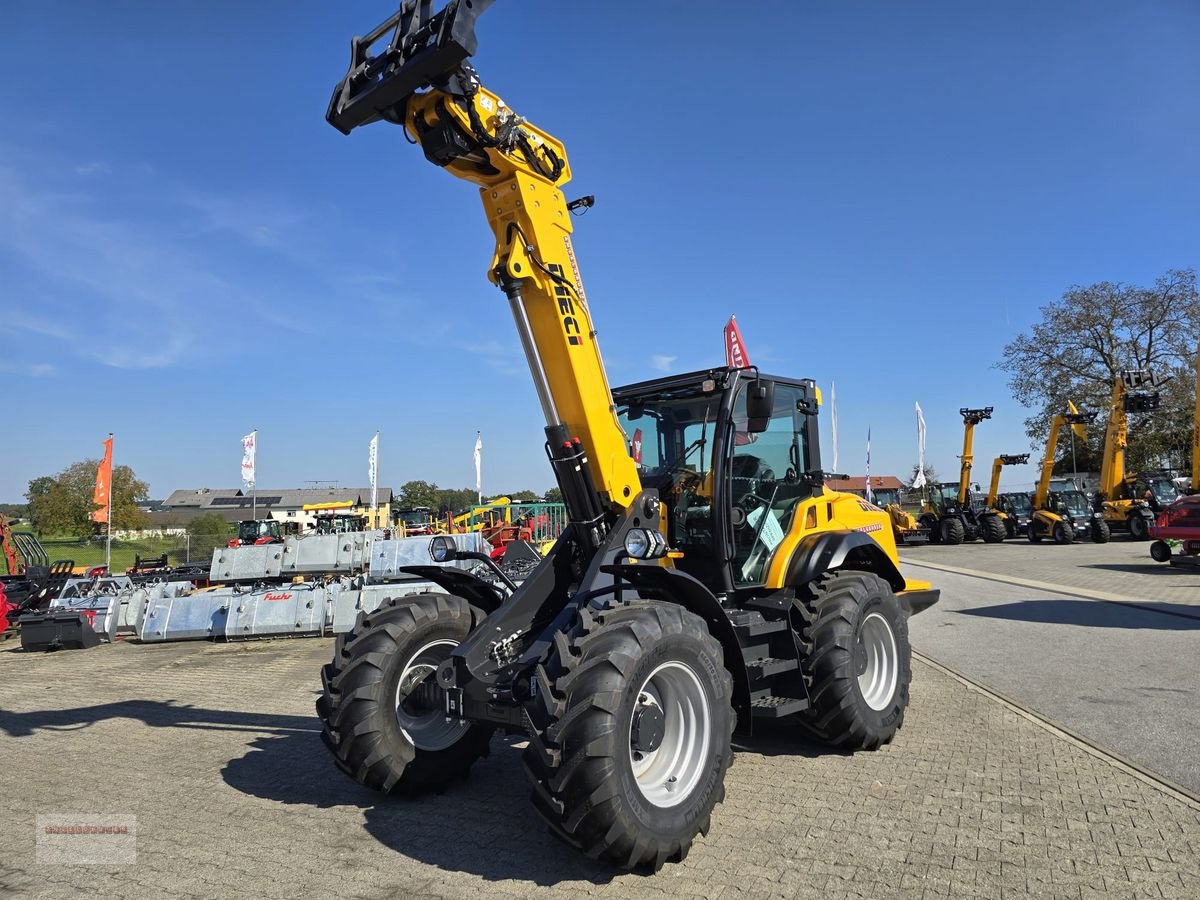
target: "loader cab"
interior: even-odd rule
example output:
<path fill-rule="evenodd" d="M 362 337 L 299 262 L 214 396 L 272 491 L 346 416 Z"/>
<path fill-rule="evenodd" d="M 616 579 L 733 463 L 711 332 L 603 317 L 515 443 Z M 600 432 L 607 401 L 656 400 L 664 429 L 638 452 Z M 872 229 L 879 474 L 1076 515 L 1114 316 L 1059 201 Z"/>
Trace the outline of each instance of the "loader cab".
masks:
<path fill-rule="evenodd" d="M 902 502 L 901 492 L 897 489 L 893 488 L 872 488 L 872 502 L 883 509 L 890 505 L 901 506 Z"/>
<path fill-rule="evenodd" d="M 645 486 L 659 490 L 669 545 L 683 553 L 675 566 L 721 593 L 762 586 L 775 550 L 787 534 L 797 504 L 821 490 L 816 389 L 814 382 L 756 375 L 753 370 L 731 369 L 702 372 L 637 384 L 613 391 L 618 416 Z"/>

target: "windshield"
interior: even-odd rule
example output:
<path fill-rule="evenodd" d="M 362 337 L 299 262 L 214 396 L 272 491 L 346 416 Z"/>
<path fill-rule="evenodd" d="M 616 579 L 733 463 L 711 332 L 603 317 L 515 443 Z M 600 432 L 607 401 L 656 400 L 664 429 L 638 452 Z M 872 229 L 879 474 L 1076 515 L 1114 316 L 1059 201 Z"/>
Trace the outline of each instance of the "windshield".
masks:
<path fill-rule="evenodd" d="M 1028 515 L 1031 511 L 1032 505 L 1029 495 L 1024 493 L 1013 493 L 1001 495 L 1008 510 L 1017 515 Z"/>
<path fill-rule="evenodd" d="M 429 522 L 430 518 L 430 511 L 427 509 L 415 509 L 411 510 L 403 510 L 399 512 L 399 519 L 406 524 L 425 524 Z"/>
<path fill-rule="evenodd" d="M 900 505 L 900 493 L 898 489 L 886 488 L 882 489 L 873 489 L 872 494 L 873 502 L 881 507 L 893 504 Z"/>
<path fill-rule="evenodd" d="M 949 501 L 957 501 L 959 487 L 959 483 L 945 483 L 937 486 L 936 490 L 939 497 L 944 500 Z"/>
<path fill-rule="evenodd" d="M 1149 488 L 1158 502 L 1164 504 L 1172 502 L 1180 496 L 1179 492 L 1173 481 L 1163 478 L 1154 478 L 1149 483 Z"/>
<path fill-rule="evenodd" d="M 1089 516 L 1088 502 L 1085 494 L 1079 491 L 1063 491 L 1059 495 L 1064 502 L 1068 511 L 1073 517 L 1080 518 L 1085 518 Z"/>

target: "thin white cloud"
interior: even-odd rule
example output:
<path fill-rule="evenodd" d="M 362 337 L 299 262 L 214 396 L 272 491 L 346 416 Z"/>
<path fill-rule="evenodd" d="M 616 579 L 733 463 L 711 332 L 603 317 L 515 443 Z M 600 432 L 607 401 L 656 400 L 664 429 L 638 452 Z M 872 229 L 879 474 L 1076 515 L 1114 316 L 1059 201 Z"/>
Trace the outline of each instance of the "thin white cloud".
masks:
<path fill-rule="evenodd" d="M 78 175 L 85 176 L 110 174 L 112 170 L 106 162 L 95 161 L 75 166 L 73 171 Z"/>
<path fill-rule="evenodd" d="M 658 371 L 665 372 L 671 372 L 673 365 L 678 358 L 677 356 L 659 355 L 653 355 L 651 358 L 651 367 Z"/>
<path fill-rule="evenodd" d="M 0 372 L 8 373 L 19 376 L 23 375 L 35 377 L 46 377 L 56 374 L 58 370 L 54 365 L 46 363 L 33 363 L 26 365 L 14 362 L 0 360 Z"/>

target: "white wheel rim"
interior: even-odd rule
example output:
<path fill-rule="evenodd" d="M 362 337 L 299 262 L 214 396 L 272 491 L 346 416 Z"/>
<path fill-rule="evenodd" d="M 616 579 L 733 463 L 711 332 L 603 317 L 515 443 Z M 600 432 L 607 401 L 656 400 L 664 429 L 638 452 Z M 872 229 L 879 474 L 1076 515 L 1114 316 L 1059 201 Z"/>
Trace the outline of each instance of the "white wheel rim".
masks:
<path fill-rule="evenodd" d="M 674 661 L 662 664 L 651 673 L 638 692 L 634 716 L 641 707 L 656 706 L 663 714 L 663 737 L 655 750 L 637 751 L 633 745 L 633 715 L 629 724 L 629 754 L 631 767 L 638 790 L 647 801 L 660 808 L 673 807 L 683 802 L 693 793 L 705 771 L 711 743 L 712 716 L 707 695 L 698 676 L 690 667 L 680 662 Z"/>
<path fill-rule="evenodd" d="M 866 616 L 860 625 L 857 642 L 858 664 L 859 669 L 858 680 L 859 689 L 866 704 L 875 711 L 882 711 L 892 703 L 899 675 L 899 658 L 895 639 L 891 626 L 879 612 L 872 612 Z"/>
<path fill-rule="evenodd" d="M 420 715 L 415 715 L 402 707 L 405 701 L 416 687 L 430 677 L 434 677 L 441 662 L 448 658 L 458 642 L 450 640 L 438 640 L 425 645 L 410 657 L 397 683 L 395 702 L 395 715 L 403 733 L 416 749 L 427 751 L 440 751 L 452 746 L 469 726 L 469 722 L 458 720 L 447 721 L 444 711 L 436 710 Z"/>

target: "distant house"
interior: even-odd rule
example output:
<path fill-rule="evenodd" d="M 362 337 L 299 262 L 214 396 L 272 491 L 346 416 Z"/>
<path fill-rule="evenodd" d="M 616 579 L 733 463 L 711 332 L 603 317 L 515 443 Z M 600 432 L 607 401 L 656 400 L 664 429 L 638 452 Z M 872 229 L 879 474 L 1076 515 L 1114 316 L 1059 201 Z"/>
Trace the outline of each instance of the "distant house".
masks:
<path fill-rule="evenodd" d="M 830 479 L 826 481 L 826 485 L 829 489 L 848 493 L 854 493 L 865 496 L 866 482 L 866 476 L 851 476 L 844 479 Z M 896 477 L 891 475 L 870 475 L 872 490 L 906 490 L 906 485 Z"/>
<path fill-rule="evenodd" d="M 161 504 L 159 509 L 150 513 L 152 524 L 186 524 L 199 515 L 218 515 L 232 523 L 256 517 L 260 519 L 271 518 L 284 522 L 299 522 L 302 530 L 314 524 L 316 508 L 325 507 L 368 517 L 368 523 L 383 525 L 389 521 L 393 496 L 391 488 L 379 488 L 377 494 L 377 519 L 371 521 L 371 488 L 320 488 L 278 489 L 258 488 L 253 497 L 242 489 L 183 489 L 174 491 Z"/>

